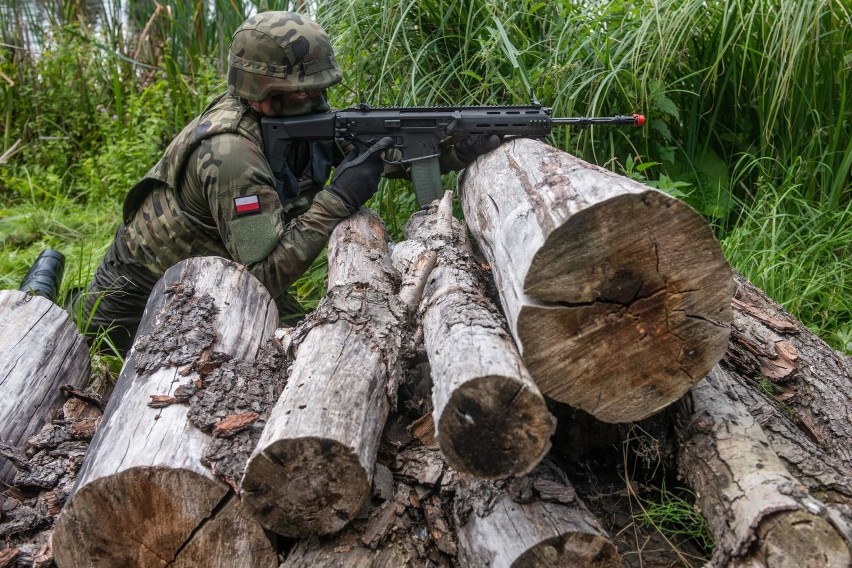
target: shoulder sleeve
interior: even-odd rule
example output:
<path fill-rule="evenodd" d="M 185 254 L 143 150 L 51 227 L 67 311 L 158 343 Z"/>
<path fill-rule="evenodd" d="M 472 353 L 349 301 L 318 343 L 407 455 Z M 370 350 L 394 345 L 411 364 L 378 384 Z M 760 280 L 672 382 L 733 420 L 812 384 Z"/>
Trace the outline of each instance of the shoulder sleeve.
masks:
<path fill-rule="evenodd" d="M 348 212 L 340 199 L 325 190 L 319 193 L 308 211 L 287 223 L 276 191 L 271 170 L 261 148 L 250 139 L 236 134 L 221 134 L 203 141 L 190 162 L 197 177 L 197 184 L 188 183 L 185 199 L 191 209 L 193 203 L 205 202 L 223 243 L 234 260 L 246 266 L 266 287 L 273 296 L 279 295 L 307 270 L 325 246 L 332 231 L 339 221 L 348 216 Z"/>

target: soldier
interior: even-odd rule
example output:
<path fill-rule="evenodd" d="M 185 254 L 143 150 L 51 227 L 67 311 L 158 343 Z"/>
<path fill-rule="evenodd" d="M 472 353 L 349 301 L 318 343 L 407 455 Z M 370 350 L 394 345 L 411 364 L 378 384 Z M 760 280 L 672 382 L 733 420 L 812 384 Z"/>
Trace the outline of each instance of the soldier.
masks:
<path fill-rule="evenodd" d="M 228 92 L 218 97 L 170 143 L 159 162 L 130 190 L 123 207 L 123 220 L 86 293 L 79 296 L 71 307 L 89 331 L 104 331 L 120 353 L 129 351 L 152 288 L 169 267 L 188 257 L 214 255 L 239 261 L 264 284 L 283 312 L 293 309 L 286 290 L 316 259 L 337 223 L 358 210 L 376 191 L 384 166 L 380 153 L 389 146 L 390 139 L 381 140 L 361 154 L 347 153 L 332 142 L 295 144 L 287 157 L 289 169 L 275 178 L 264 153 L 259 120 L 265 116 L 286 116 L 329 111 L 324 91 L 342 79 L 327 33 L 315 21 L 291 12 L 264 12 L 247 19 L 234 34 L 229 54 Z M 467 139 L 443 151 L 444 169 L 459 169 L 500 142 L 496 137 Z M 325 184 L 334 165 L 334 176 Z"/>

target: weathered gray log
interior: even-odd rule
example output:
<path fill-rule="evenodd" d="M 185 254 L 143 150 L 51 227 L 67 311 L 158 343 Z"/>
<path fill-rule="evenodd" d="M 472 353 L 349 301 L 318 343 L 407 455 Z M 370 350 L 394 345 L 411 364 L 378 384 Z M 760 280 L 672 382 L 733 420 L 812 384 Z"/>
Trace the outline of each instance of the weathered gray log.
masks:
<path fill-rule="evenodd" d="M 82 389 L 88 379 L 90 371 L 89 350 L 85 340 L 66 312 L 49 300 L 15 290 L 0 290 L 0 394 L 0 443 L 23 453 L 28 449 L 27 439 L 40 431 L 66 398 L 59 388 L 64 385 Z M 11 462 L 0 456 L 0 483 L 11 483 L 16 471 Z"/>
<path fill-rule="evenodd" d="M 771 447 L 763 431 L 742 403 L 726 394 L 722 385 L 730 379 L 722 378 L 725 372 L 718 365 L 706 378 L 697 384 L 679 406 L 683 423 L 679 431 L 681 445 L 678 457 L 679 473 L 687 480 L 698 496 L 698 503 L 715 537 L 716 547 L 712 562 L 714 566 L 847 567 L 850 563 L 850 551 L 843 519 L 834 517 L 824 504 L 807 493 L 806 489 L 786 469 Z"/>
<path fill-rule="evenodd" d="M 725 353 L 731 319 L 732 274 L 707 223 L 687 205 L 658 191 L 588 163 L 536 140 L 518 139 L 507 142 L 466 169 L 459 186 L 465 218 L 491 266 L 511 332 L 536 383 L 545 395 L 579 408 L 606 422 L 637 421 L 665 407 L 687 392 Z"/>
<path fill-rule="evenodd" d="M 215 257 L 188 259 L 169 269 L 151 294 L 135 343 L 112 393 L 100 428 L 92 442 L 72 494 L 57 521 L 52 539 L 56 562 L 61 568 L 108 566 L 275 566 L 277 555 L 260 525 L 248 515 L 232 488 L 201 463 L 202 455 L 214 437 L 191 424 L 187 405 L 169 404 L 186 381 L 202 382 L 198 370 L 204 360 L 222 352 L 237 361 L 252 362 L 266 339 L 271 337 L 278 322 L 276 306 L 261 283 L 236 263 Z"/>
<path fill-rule="evenodd" d="M 254 515 L 266 528 L 287 536 L 326 534 L 339 530 L 363 508 L 369 496 L 378 445 L 401 371 L 398 365 L 404 309 L 394 298 L 398 277 L 387 259 L 387 236 L 380 218 L 366 209 L 336 226 L 329 243 L 329 292 L 317 308 L 295 331 L 288 347 L 293 357 L 289 381 L 271 414 L 254 454 L 250 457 L 241 485 L 241 496 Z"/>
<path fill-rule="evenodd" d="M 425 348 L 429 357 L 432 379 L 433 416 L 438 444 L 449 465 L 460 472 L 487 479 L 498 479 L 526 473 L 533 469 L 548 451 L 555 423 L 541 394 L 529 374 L 506 327 L 505 320 L 486 293 L 484 269 L 474 257 L 463 226 L 452 218 L 452 194 L 448 191 L 440 205 L 433 204 L 429 211 L 414 215 L 406 227 L 406 239 L 422 242 L 424 249 L 437 250 L 437 262 L 426 284 L 420 309 Z"/>
<path fill-rule="evenodd" d="M 838 460 L 821 449 L 803 432 L 797 428 L 793 421 L 764 394 L 760 392 L 750 381 L 724 366 L 724 358 L 721 367 L 722 372 L 716 373 L 718 387 L 729 397 L 743 404 L 761 427 L 773 450 L 793 477 L 804 486 L 807 492 L 826 505 L 828 518 L 848 542 L 852 544 L 852 471 Z"/>
<path fill-rule="evenodd" d="M 757 384 L 764 380 L 764 387 L 776 391 L 774 396 L 792 418 L 798 431 L 810 440 L 833 461 L 839 462 L 847 472 L 852 468 L 852 400 L 852 358 L 834 350 L 776 303 L 741 276 L 736 274 L 736 291 L 734 299 L 734 322 L 729 350 L 725 358 L 725 364 L 736 372 L 737 376 Z M 801 460 L 790 455 L 790 461 L 798 461 L 807 467 L 819 467 L 819 461 Z M 825 463 L 823 467 L 832 468 L 831 463 Z"/>
<path fill-rule="evenodd" d="M 726 389 L 730 395 L 741 401 L 763 429 L 773 450 L 782 460 L 785 466 L 795 478 L 805 485 L 810 493 L 826 503 L 834 503 L 852 506 L 852 470 L 821 448 L 799 428 L 784 412 L 779 404 L 757 390 L 756 386 L 747 379 L 728 370 Z"/>
<path fill-rule="evenodd" d="M 456 491 L 454 513 L 458 542 L 460 566 L 499 568 L 543 567 L 600 568 L 621 566 L 620 558 L 615 546 L 597 520 L 577 497 L 571 484 L 558 470 L 543 464 L 526 477 L 512 479 L 501 485 L 481 480 L 463 479 Z"/>

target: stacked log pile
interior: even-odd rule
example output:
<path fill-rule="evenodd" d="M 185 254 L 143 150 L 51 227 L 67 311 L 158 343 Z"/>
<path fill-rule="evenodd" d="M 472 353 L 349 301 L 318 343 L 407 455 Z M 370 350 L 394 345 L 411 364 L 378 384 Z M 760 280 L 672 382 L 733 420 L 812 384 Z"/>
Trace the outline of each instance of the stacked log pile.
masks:
<path fill-rule="evenodd" d="M 463 175 L 461 202 L 475 240 L 452 214 L 451 195 L 411 217 L 403 243 L 390 243 L 380 219 L 366 209 L 337 226 L 329 245 L 329 293 L 317 310 L 295 328 L 277 330 L 273 303 L 259 284 L 237 265 L 220 259 L 190 259 L 169 271 L 152 296 L 139 334 L 72 489 L 81 456 L 67 458 L 68 470 L 53 495 L 28 485 L 3 493 L 0 566 L 53 565 L 45 539 L 56 516 L 51 550 L 58 566 L 543 566 L 849 566 L 852 537 L 852 489 L 849 446 L 852 364 L 728 268 L 705 224 L 682 203 L 536 142 L 515 139 L 479 161 Z M 687 540 L 670 543 L 639 520 L 647 496 L 679 480 L 692 488 L 716 546 L 712 554 Z M 63 420 L 76 425 L 70 406 Z"/>

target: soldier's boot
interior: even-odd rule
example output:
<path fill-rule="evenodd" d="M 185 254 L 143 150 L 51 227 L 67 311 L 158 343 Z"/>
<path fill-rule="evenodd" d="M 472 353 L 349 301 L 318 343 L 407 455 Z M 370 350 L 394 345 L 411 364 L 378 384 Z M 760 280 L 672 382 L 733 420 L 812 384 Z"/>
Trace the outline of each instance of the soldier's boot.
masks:
<path fill-rule="evenodd" d="M 20 290 L 36 296 L 41 296 L 55 302 L 58 294 L 65 268 L 65 258 L 63 254 L 53 249 L 46 249 L 39 256 L 32 265 L 26 275 L 21 282 Z"/>

